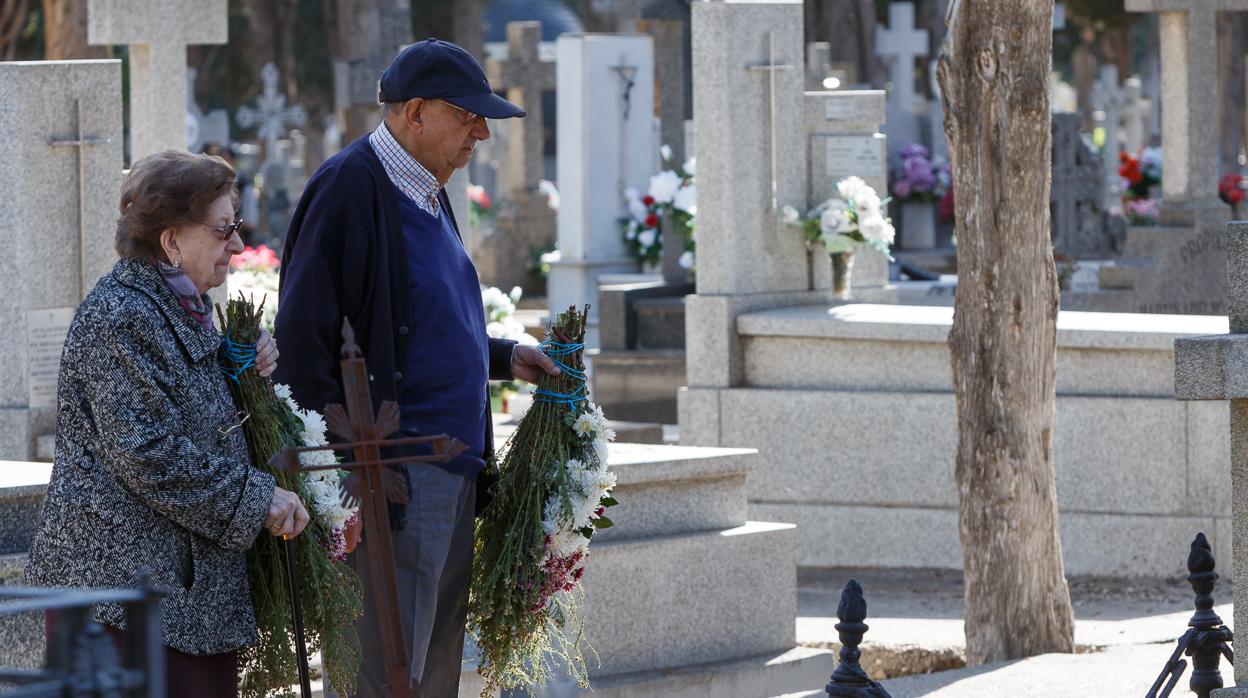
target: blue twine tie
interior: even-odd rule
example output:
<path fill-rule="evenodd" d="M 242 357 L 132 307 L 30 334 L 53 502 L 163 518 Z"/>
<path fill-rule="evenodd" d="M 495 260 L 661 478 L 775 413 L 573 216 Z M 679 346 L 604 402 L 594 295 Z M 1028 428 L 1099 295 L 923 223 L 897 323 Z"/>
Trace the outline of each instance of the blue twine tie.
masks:
<path fill-rule="evenodd" d="M 239 377 L 247 370 L 255 366 L 255 362 L 257 355 L 257 348 L 255 344 L 246 344 L 234 342 L 227 337 L 223 340 L 225 345 L 224 354 L 226 360 L 236 367 L 230 368 L 224 365 L 220 368 L 227 378 L 239 385 Z"/>
<path fill-rule="evenodd" d="M 551 340 L 547 340 L 539 345 L 545 354 L 569 377 L 576 381 L 577 385 L 571 393 L 562 393 L 539 389 L 534 392 L 535 400 L 541 402 L 546 402 L 571 406 L 577 403 L 588 399 L 586 384 L 587 377 L 584 371 L 575 369 L 563 362 L 557 357 L 566 357 L 583 350 L 585 345 L 581 343 L 567 344 Z"/>

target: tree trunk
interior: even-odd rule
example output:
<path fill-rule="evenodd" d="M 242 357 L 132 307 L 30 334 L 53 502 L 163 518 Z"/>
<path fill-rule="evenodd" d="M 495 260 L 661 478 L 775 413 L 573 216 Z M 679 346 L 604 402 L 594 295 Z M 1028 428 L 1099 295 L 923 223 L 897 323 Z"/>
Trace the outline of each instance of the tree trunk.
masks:
<path fill-rule="evenodd" d="M 1059 297 L 1050 239 L 1051 126 L 1049 84 L 1052 48 L 1051 17 L 1053 0 L 959 0 L 938 67 L 957 198 L 958 276 L 953 326 L 949 336 L 959 432 L 955 474 L 959 493 L 959 529 L 964 554 L 967 660 L 972 665 L 1051 652 L 1073 652 L 1073 617 L 1061 554 L 1052 441 L 1055 407 L 1055 328 Z"/>
<path fill-rule="evenodd" d="M 108 48 L 104 46 L 90 46 L 87 42 L 87 3 L 83 0 L 42 0 L 44 20 L 45 60 L 94 59 L 111 57 Z"/>

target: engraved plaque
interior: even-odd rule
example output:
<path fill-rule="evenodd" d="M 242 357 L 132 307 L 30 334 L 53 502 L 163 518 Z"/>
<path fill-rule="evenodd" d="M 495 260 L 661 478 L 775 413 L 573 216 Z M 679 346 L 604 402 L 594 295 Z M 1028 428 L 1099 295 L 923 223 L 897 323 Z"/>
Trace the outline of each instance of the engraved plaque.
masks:
<path fill-rule="evenodd" d="M 867 179 L 879 176 L 886 171 L 886 162 L 881 140 L 871 135 L 826 136 L 826 176 L 835 180 L 850 176 L 857 176 Z"/>
<path fill-rule="evenodd" d="M 75 312 L 75 308 L 52 308 L 27 311 L 27 358 L 29 397 L 29 407 L 55 407 L 60 360 L 67 333 Z"/>

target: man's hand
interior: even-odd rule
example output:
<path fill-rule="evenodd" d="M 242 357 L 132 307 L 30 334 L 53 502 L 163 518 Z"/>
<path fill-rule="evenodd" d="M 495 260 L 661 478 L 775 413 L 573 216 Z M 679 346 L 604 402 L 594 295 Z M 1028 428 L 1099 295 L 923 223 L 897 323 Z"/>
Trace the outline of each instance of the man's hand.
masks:
<path fill-rule="evenodd" d="M 547 355 L 535 346 L 517 344 L 513 349 L 511 365 L 512 372 L 515 378 L 534 384 L 538 383 L 543 374 L 558 375 L 562 372 Z"/>

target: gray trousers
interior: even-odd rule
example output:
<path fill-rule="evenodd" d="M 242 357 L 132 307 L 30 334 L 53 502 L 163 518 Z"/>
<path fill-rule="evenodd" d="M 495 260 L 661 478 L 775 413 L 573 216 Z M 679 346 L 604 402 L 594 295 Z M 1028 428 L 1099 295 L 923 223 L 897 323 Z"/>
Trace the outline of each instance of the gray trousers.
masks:
<path fill-rule="evenodd" d="M 430 464 L 409 464 L 413 497 L 407 508 L 405 528 L 392 532 L 400 612 L 409 651 L 412 683 L 418 682 L 422 698 L 456 698 L 462 663 L 468 593 L 472 563 L 476 483 Z M 385 678 L 380 626 L 372 592 L 365 541 L 353 555 L 353 564 L 364 585 L 364 614 L 357 625 L 361 641 L 362 659 L 356 695 L 362 698 L 381 696 Z"/>

